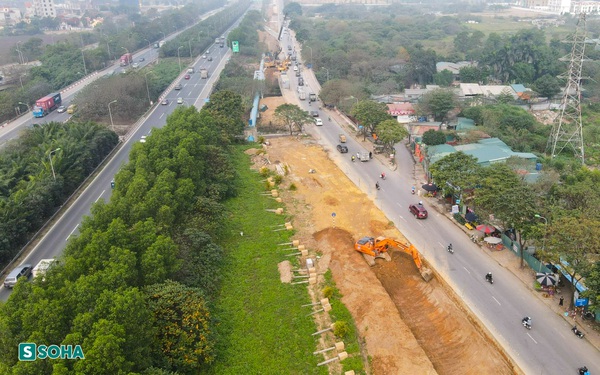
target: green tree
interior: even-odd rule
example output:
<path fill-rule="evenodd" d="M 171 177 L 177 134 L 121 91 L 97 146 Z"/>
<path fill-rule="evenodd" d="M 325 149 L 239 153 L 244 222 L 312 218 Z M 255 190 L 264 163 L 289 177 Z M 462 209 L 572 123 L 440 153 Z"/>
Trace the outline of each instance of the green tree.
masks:
<path fill-rule="evenodd" d="M 395 120 L 383 120 L 377 127 L 377 133 L 378 139 L 383 143 L 385 151 L 392 152 L 394 148 L 394 144 L 398 143 L 404 138 L 408 137 L 409 133 L 402 124 L 400 124 Z"/>
<path fill-rule="evenodd" d="M 418 105 L 419 112 L 426 114 L 432 114 L 436 121 L 445 121 L 449 112 L 457 108 L 458 102 L 455 94 L 451 90 L 445 89 L 436 89 L 426 93 L 421 100 Z"/>
<path fill-rule="evenodd" d="M 433 78 L 435 84 L 440 86 L 447 87 L 451 86 L 454 80 L 454 76 L 453 75 L 449 70 L 445 69 L 441 71 L 443 72 L 435 73 Z"/>
<path fill-rule="evenodd" d="M 296 15 L 298 16 L 302 16 L 302 8 L 300 4 L 296 2 L 289 2 L 284 8 L 283 12 L 288 16 Z"/>
<path fill-rule="evenodd" d="M 534 83 L 533 89 L 543 97 L 550 99 L 552 98 L 561 91 L 559 80 L 554 77 L 547 74 L 537 79 Z"/>
<path fill-rule="evenodd" d="M 392 116 L 388 112 L 388 108 L 384 103 L 380 103 L 368 100 L 361 101 L 354 105 L 351 110 L 351 114 L 357 121 L 359 125 L 363 127 L 362 131 L 365 138 L 368 134 L 376 133 L 376 127 L 383 121 L 392 119 Z"/>
<path fill-rule="evenodd" d="M 485 78 L 485 74 L 480 68 L 471 66 L 468 66 L 460 68 L 459 73 L 460 81 L 463 83 L 478 83 L 486 80 Z"/>
<path fill-rule="evenodd" d="M 477 181 L 476 175 L 481 167 L 477 163 L 476 158 L 459 151 L 451 154 L 437 161 L 430 166 L 430 170 L 434 180 L 438 186 L 448 193 L 456 193 L 470 189 L 476 185 Z"/>
<path fill-rule="evenodd" d="M 196 288 L 190 288 L 172 281 L 166 281 L 165 283 L 152 285 L 146 289 L 148 306 L 154 315 L 154 319 L 156 323 L 158 344 L 155 348 L 155 357 L 161 367 L 184 373 L 196 373 L 206 364 L 211 363 L 214 359 L 214 351 L 212 340 L 211 317 L 200 290 Z"/>
<path fill-rule="evenodd" d="M 600 229 L 600 221 L 575 214 L 576 215 L 565 216 L 551 221 L 548 225 L 548 237 L 546 249 L 549 254 L 555 261 L 562 260 L 570 265 L 565 268 L 571 277 L 573 287 L 583 277 L 591 273 L 594 269 L 595 260 L 600 252 L 600 237 L 596 235 Z M 570 308 L 573 308 L 573 301 L 571 301 Z"/>
<path fill-rule="evenodd" d="M 275 116 L 287 126 L 290 132 L 291 136 L 295 130 L 302 134 L 304 126 L 314 122 L 313 118 L 305 111 L 296 105 L 290 104 L 285 104 L 278 106 L 275 110 Z"/>
<path fill-rule="evenodd" d="M 430 129 L 426 131 L 423 135 L 422 141 L 427 145 L 432 146 L 436 145 L 445 144 L 446 142 L 446 134 L 442 131 Z"/>

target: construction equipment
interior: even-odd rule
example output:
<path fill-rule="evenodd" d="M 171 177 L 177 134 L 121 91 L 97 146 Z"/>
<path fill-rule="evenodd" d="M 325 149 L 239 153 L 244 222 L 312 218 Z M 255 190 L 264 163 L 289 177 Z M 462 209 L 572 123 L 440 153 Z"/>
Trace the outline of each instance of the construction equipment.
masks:
<path fill-rule="evenodd" d="M 423 279 L 428 282 L 432 279 L 433 275 L 431 270 L 424 266 L 420 256 L 416 248 L 411 244 L 405 244 L 398 241 L 380 236 L 376 238 L 366 236 L 358 240 L 355 244 L 355 250 L 361 253 L 370 266 L 375 266 L 375 258 L 381 258 L 391 262 L 391 258 L 388 252 L 389 248 L 392 247 L 396 248 L 412 256 L 413 260 L 417 267 Z"/>

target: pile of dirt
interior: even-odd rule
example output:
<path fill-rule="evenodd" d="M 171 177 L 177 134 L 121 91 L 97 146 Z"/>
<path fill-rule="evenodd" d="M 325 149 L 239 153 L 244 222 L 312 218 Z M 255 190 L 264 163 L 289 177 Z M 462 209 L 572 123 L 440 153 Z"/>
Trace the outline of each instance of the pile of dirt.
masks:
<path fill-rule="evenodd" d="M 327 152 L 309 140 L 300 140 L 296 138 L 270 139 L 270 145 L 266 147 L 268 157 L 286 164 L 290 173 L 285 179 L 281 193 L 297 233 L 295 238 L 320 255 L 317 265 L 318 272 L 323 273 L 329 268 L 342 295 L 342 301 L 351 312 L 359 332 L 364 349 L 371 358 L 372 374 L 481 374 L 513 374 L 510 366 L 490 342 L 481 335 L 462 310 L 438 281 L 424 282 L 410 256 L 396 251 L 391 252 L 392 262 L 377 261 L 377 266 L 370 268 L 359 253 L 353 249 L 354 241 L 363 236 L 383 236 L 405 241 L 403 237 L 381 211 L 375 207 L 370 197 L 358 189 L 331 161 Z M 284 188 L 292 183 L 297 187 L 293 192 Z M 318 173 L 309 173 L 309 169 L 316 169 Z"/>

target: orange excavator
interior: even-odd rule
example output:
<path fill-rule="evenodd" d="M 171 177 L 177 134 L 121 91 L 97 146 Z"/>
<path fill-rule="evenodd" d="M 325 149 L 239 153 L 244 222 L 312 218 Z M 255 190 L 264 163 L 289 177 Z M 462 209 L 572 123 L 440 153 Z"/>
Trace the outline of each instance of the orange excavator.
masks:
<path fill-rule="evenodd" d="M 390 247 L 396 248 L 412 256 L 414 262 L 424 280 L 428 282 L 432 279 L 433 275 L 431 270 L 424 266 L 421 258 L 416 248 L 412 244 L 408 245 L 395 240 L 383 237 L 379 237 L 375 238 L 366 236 L 360 239 L 355 244 L 355 250 L 360 252 L 370 266 L 375 265 L 375 258 L 381 258 L 391 262 L 391 258 L 388 252 Z"/>

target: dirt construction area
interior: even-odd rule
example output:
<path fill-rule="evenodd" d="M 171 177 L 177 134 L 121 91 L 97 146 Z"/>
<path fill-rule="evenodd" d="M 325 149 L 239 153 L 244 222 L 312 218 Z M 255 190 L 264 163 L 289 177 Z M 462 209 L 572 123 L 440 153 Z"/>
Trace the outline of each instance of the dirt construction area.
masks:
<path fill-rule="evenodd" d="M 441 282 L 435 278 L 427 283 L 421 277 L 411 257 L 397 250 L 391 250 L 392 262 L 377 260 L 375 267 L 369 267 L 361 255 L 353 249 L 354 241 L 363 236 L 383 236 L 406 242 L 403 236 L 372 202 L 371 198 L 358 189 L 329 158 L 328 152 L 308 138 L 287 137 L 270 139 L 265 154 L 273 167 L 278 164 L 287 168 L 288 174 L 284 179 L 280 190 L 296 232 L 295 238 L 319 255 L 316 271 L 323 273 L 329 268 L 342 295 L 342 301 L 352 314 L 359 332 L 363 354 L 372 359 L 366 365 L 369 374 L 508 374 L 519 373 L 488 338 L 478 328 L 476 320 L 472 319 Z M 298 190 L 287 189 L 293 183 Z"/>

